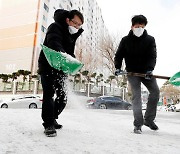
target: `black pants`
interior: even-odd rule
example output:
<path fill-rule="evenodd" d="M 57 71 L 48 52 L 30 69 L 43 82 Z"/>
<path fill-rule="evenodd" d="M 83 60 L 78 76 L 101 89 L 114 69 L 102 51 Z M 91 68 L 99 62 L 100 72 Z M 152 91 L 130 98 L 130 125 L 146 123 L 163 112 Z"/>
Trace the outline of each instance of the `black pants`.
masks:
<path fill-rule="evenodd" d="M 45 128 L 49 126 L 53 125 L 55 119 L 58 119 L 58 115 L 62 112 L 66 105 L 67 101 L 67 90 L 65 80 L 67 79 L 67 75 L 65 74 L 61 71 L 53 71 L 50 73 L 42 73 L 41 76 L 41 80 L 43 91 L 43 95 L 42 114 L 42 118 L 44 122 L 43 125 Z"/>
<path fill-rule="evenodd" d="M 133 97 L 132 98 L 133 111 L 134 117 L 134 126 L 142 126 L 143 124 L 144 119 L 150 122 L 154 120 L 156 116 L 157 106 L 157 104 L 159 100 L 159 89 L 155 78 L 153 78 L 150 80 L 148 80 L 142 77 L 130 76 L 128 76 L 128 80 L 130 84 L 132 92 Z M 149 92 L 149 94 L 146 111 L 143 119 L 142 109 L 141 94 L 141 83 L 142 83 L 145 85 Z"/>

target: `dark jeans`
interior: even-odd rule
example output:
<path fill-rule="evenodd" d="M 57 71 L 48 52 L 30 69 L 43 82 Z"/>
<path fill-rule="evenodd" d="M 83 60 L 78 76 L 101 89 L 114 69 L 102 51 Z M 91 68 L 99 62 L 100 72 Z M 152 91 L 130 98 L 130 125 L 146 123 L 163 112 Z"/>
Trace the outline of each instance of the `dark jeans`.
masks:
<path fill-rule="evenodd" d="M 128 80 L 130 84 L 132 92 L 132 104 L 133 108 L 134 122 L 134 126 L 142 126 L 144 121 L 144 119 L 150 122 L 151 122 L 155 119 L 156 115 L 157 108 L 157 104 L 159 100 L 159 89 L 155 78 L 153 78 L 150 80 L 148 80 L 142 77 L 130 76 L 128 76 Z M 141 96 L 141 83 L 143 83 L 145 85 L 149 92 L 149 94 L 146 111 L 143 119 L 142 107 Z"/>
<path fill-rule="evenodd" d="M 66 105 L 67 101 L 67 97 L 66 92 L 67 94 L 67 89 L 65 83 L 66 78 L 67 80 L 67 75 L 65 74 L 61 71 L 52 71 L 52 73 L 42 73 L 41 75 L 41 79 L 43 91 L 43 95 L 42 114 L 42 118 L 44 122 L 43 125 L 45 128 L 49 126 L 53 125 L 55 119 L 58 119 L 58 115 L 62 112 Z M 56 94 L 56 96 L 54 99 L 54 94 Z"/>

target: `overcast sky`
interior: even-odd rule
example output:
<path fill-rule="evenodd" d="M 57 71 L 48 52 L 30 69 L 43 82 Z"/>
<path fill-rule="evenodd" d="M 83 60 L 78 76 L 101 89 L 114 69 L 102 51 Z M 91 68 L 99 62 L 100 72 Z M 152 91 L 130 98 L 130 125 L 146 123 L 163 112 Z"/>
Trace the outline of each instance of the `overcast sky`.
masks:
<path fill-rule="evenodd" d="M 97 0 L 98 3 L 102 10 L 103 17 L 106 25 L 110 32 L 119 34 L 123 36 L 127 35 L 130 29 L 131 25 L 131 19 L 133 15 L 142 14 L 146 16 L 148 20 L 148 23 L 146 27 L 147 32 L 151 35 L 155 37 L 156 42 L 157 46 L 157 53 L 158 55 L 156 67 L 153 73 L 157 75 L 171 76 L 176 72 L 180 71 L 180 17 L 180 0 L 137 0 L 139 1 L 131 0 L 113 0 L 109 1 L 101 0 Z M 158 80 L 158 83 L 161 85 L 166 80 Z"/>

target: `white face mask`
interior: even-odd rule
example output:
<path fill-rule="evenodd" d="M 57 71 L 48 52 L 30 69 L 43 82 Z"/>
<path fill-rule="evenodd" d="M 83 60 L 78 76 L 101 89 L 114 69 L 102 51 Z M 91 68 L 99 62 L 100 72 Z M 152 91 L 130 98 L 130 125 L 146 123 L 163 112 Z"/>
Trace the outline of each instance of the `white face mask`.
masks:
<path fill-rule="evenodd" d="M 78 29 L 74 28 L 76 27 L 70 26 L 68 27 L 69 31 L 70 34 L 74 34 L 78 32 Z"/>
<path fill-rule="evenodd" d="M 138 28 L 133 28 L 133 32 L 135 36 L 139 37 L 142 36 L 143 32 L 144 32 L 144 28 L 140 27 Z"/>

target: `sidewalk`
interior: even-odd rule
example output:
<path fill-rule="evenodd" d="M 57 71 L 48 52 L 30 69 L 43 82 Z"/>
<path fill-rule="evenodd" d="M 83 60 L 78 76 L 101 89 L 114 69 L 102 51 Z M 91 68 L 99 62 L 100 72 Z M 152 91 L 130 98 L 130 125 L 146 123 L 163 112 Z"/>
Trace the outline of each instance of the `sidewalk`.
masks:
<path fill-rule="evenodd" d="M 46 137 L 43 133 L 44 130 L 42 126 L 41 113 L 41 109 L 0 109 L 0 125 L 1 129 L 0 142 L 0 148 L 1 154 L 13 153 L 14 154 L 22 154 L 26 153 L 31 154 L 73 154 L 124 154 L 167 154 L 171 153 L 175 154 L 179 154 L 180 144 L 180 114 L 178 113 L 158 112 L 158 114 L 156 122 L 161 130 L 157 131 L 153 131 L 143 125 L 143 134 L 134 134 L 132 123 L 133 119 L 132 115 L 132 111 L 112 110 L 89 110 L 81 108 L 81 109 L 75 107 L 72 109 L 66 108 L 58 120 L 59 123 L 63 124 L 63 129 L 57 131 L 57 137 L 51 138 Z"/>

